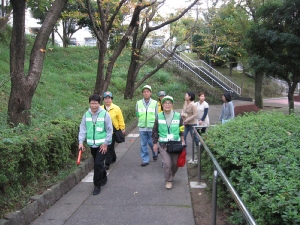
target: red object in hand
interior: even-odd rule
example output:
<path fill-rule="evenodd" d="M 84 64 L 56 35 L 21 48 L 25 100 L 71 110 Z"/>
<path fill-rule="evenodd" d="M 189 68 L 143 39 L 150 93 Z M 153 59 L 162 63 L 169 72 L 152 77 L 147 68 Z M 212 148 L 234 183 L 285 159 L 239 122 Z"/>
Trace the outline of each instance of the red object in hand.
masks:
<path fill-rule="evenodd" d="M 81 162 L 80 163 L 82 154 L 82 150 L 80 147 L 78 154 L 78 156 L 76 164 L 79 165 Z"/>

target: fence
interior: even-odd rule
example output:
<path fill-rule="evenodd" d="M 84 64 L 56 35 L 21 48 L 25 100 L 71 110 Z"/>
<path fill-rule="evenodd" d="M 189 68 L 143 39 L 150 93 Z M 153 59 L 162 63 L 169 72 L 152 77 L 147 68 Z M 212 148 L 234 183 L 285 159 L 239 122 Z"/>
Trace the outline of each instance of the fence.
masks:
<path fill-rule="evenodd" d="M 240 198 L 238 194 L 230 182 L 220 166 L 209 149 L 206 145 L 201 137 L 198 132 L 199 129 L 204 128 L 201 126 L 195 126 L 194 128 L 193 137 L 192 144 L 193 142 L 192 155 L 192 159 L 194 162 L 194 143 L 195 135 L 197 135 L 199 139 L 198 154 L 198 181 L 200 184 L 201 180 L 201 154 L 204 150 L 205 151 L 207 152 L 214 165 L 213 177 L 212 192 L 212 225 L 216 225 L 216 219 L 217 199 L 217 180 L 218 176 L 220 176 L 227 188 L 236 203 L 241 211 L 244 217 L 248 224 L 252 225 L 256 225 L 256 223 L 252 216 Z"/>

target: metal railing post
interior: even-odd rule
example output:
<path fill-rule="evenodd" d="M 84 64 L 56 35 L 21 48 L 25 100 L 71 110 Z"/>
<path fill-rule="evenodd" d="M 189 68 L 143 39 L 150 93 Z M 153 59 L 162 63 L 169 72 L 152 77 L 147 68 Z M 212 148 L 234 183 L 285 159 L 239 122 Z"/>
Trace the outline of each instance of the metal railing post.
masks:
<path fill-rule="evenodd" d="M 202 145 L 200 141 L 199 140 L 198 151 L 198 182 L 200 185 L 201 181 L 201 147 Z"/>
<path fill-rule="evenodd" d="M 192 141 L 192 160 L 194 163 L 194 147 L 195 133 L 195 128 L 193 129 L 193 133 L 192 138 L 193 136 Z"/>
<path fill-rule="evenodd" d="M 218 172 L 215 166 L 214 167 L 213 177 L 212 192 L 212 225 L 216 225 L 216 216 L 217 200 L 217 184 Z"/>

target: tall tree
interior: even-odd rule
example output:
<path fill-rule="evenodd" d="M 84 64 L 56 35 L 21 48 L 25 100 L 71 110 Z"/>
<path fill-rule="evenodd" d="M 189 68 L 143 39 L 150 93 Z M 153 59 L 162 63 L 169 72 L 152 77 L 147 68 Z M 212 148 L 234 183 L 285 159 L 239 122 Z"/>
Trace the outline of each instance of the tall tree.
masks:
<path fill-rule="evenodd" d="M 127 78 L 126 89 L 124 95 L 124 99 L 131 99 L 135 90 L 140 86 L 143 82 L 154 74 L 165 65 L 175 52 L 179 44 L 175 45 L 174 47 L 166 59 L 157 65 L 155 69 L 149 72 L 143 76 L 141 80 L 137 81 L 137 76 L 142 66 L 143 66 L 152 58 L 158 53 L 156 52 L 147 56 L 142 54 L 143 50 L 142 48 L 146 39 L 150 33 L 154 31 L 164 27 L 178 20 L 191 8 L 198 2 L 198 0 L 194 0 L 190 5 L 176 16 L 172 16 L 168 19 L 164 21 L 161 17 L 160 24 L 155 26 L 150 25 L 155 18 L 156 13 L 158 9 L 166 1 L 162 0 L 162 1 L 149 7 L 144 17 L 142 17 L 140 22 L 136 25 L 135 30 L 133 36 L 131 57 L 130 64 L 128 71 Z M 186 37 L 183 41 L 186 41 L 187 37 L 192 34 L 190 33 L 189 35 L 185 35 Z"/>
<path fill-rule="evenodd" d="M 105 1 L 97 0 L 97 11 L 93 13 L 90 0 L 86 0 L 86 3 L 89 15 L 92 25 L 93 31 L 99 43 L 99 52 L 97 74 L 96 82 L 94 92 L 102 96 L 103 92 L 106 91 L 110 83 L 111 78 L 114 65 L 117 59 L 126 45 L 132 33 L 134 28 L 137 24 L 139 20 L 139 16 L 141 11 L 147 7 L 151 5 L 155 4 L 156 0 L 149 2 L 144 3 L 144 1 L 140 0 L 136 1 L 122 0 L 119 1 L 115 0 Z M 119 42 L 115 47 L 112 54 L 108 55 L 109 53 L 107 44 L 109 41 L 109 37 L 112 32 L 121 24 L 120 18 L 120 14 L 127 13 L 129 9 L 133 11 L 130 22 L 123 34 L 123 35 Z M 106 61 L 106 56 L 108 56 L 108 61 Z"/>
<path fill-rule="evenodd" d="M 260 21 L 257 18 L 257 17 L 256 13 L 258 8 L 265 3 L 266 3 L 273 0 L 240 0 L 238 1 L 237 2 L 238 6 L 242 8 L 247 13 L 248 13 L 249 17 L 251 20 L 251 26 L 255 26 L 259 24 Z M 262 66 L 258 66 L 253 68 L 254 69 L 255 83 L 255 105 L 262 110 L 263 106 L 262 88 L 264 77 L 264 73 L 262 69 Z M 250 65 L 252 60 L 251 58 L 252 56 L 250 51 L 248 50 L 249 57 L 250 63 Z M 263 61 L 257 63 L 262 64 L 265 62 Z M 254 56 L 253 60 L 256 60 L 256 57 Z M 247 39 L 245 41 L 247 44 Z"/>
<path fill-rule="evenodd" d="M 30 113 L 32 100 L 41 76 L 46 49 L 46 45 L 49 39 L 49 36 L 68 0 L 55 0 L 50 10 L 47 14 L 43 23 L 38 33 L 31 51 L 28 72 L 25 72 L 25 48 L 26 44 L 25 35 L 25 18 L 26 0 L 10 0 L 13 10 L 13 26 L 10 47 L 10 65 L 11 89 L 8 107 L 9 122 L 12 126 L 16 126 L 20 123 L 29 125 L 31 121 Z"/>
<path fill-rule="evenodd" d="M 249 34 L 250 41 L 249 50 L 252 54 L 252 66 L 257 68 L 257 62 L 265 62 L 259 64 L 261 70 L 270 75 L 276 76 L 285 80 L 289 86 L 288 99 L 290 112 L 293 112 L 294 108 L 294 92 L 298 82 L 300 81 L 300 74 L 299 70 L 300 64 L 300 58 L 299 54 L 300 50 L 300 32 L 298 28 L 300 24 L 300 0 L 285 0 L 287 1 L 273 2 L 263 5 L 258 11 L 256 15 L 261 21 L 258 26 L 254 27 Z"/>

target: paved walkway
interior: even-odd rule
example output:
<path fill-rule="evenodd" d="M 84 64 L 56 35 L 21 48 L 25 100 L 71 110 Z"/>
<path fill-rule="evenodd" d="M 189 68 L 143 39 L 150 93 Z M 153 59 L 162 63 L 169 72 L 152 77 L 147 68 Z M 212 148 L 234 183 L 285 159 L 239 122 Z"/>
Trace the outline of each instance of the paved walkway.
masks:
<path fill-rule="evenodd" d="M 148 166 L 144 167 L 140 167 L 141 161 L 139 152 L 140 146 L 140 142 L 137 127 L 126 137 L 126 142 L 120 144 L 116 147 L 117 159 L 116 163 L 112 164 L 109 171 L 107 184 L 102 189 L 100 194 L 95 196 L 92 194 L 94 186 L 92 182 L 93 170 L 78 184 L 68 192 L 31 224 L 34 225 L 96 225 L 100 224 L 107 225 L 137 225 L 156 224 L 175 225 L 180 224 L 191 225 L 195 225 L 192 206 L 186 166 L 178 170 L 173 182 L 173 189 L 166 190 L 160 154 L 157 161 L 151 160 Z M 264 100 L 264 105 L 268 108 L 274 108 L 288 114 L 287 98 Z M 209 114 L 211 124 L 215 124 L 220 113 L 221 105 L 210 105 Z M 187 160 L 191 159 L 191 138 L 188 136 L 188 156 Z M 235 106 L 238 105 L 253 104 L 251 102 L 233 101 Z M 295 110 L 300 113 L 300 103 L 295 102 Z"/>

